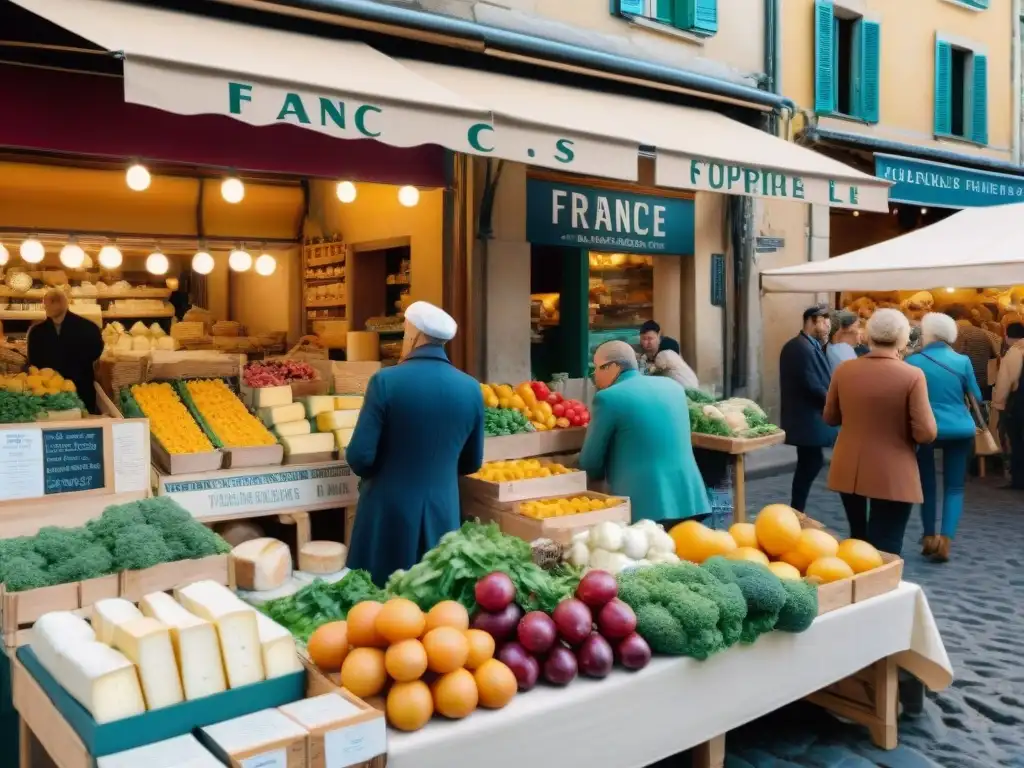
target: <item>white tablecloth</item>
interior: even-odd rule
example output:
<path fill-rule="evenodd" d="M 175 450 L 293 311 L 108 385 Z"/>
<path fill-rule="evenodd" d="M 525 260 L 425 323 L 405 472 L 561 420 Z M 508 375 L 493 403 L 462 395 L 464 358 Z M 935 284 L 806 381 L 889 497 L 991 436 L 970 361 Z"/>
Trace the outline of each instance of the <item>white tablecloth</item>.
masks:
<path fill-rule="evenodd" d="M 900 662 L 936 691 L 952 680 L 952 669 L 922 589 L 906 581 L 891 593 L 825 615 L 803 634 L 771 633 L 750 646 L 738 646 L 702 662 L 682 657 L 658 657 L 641 673 L 615 672 L 603 681 L 579 679 L 564 689 L 540 685 L 528 694 L 518 696 L 502 711 L 479 710 L 461 722 L 435 720 L 419 732 L 404 735 L 390 730 L 388 768 L 450 768 L 454 765 L 494 768 L 640 768 L 706 741 L 830 685 L 883 658 L 900 654 Z"/>

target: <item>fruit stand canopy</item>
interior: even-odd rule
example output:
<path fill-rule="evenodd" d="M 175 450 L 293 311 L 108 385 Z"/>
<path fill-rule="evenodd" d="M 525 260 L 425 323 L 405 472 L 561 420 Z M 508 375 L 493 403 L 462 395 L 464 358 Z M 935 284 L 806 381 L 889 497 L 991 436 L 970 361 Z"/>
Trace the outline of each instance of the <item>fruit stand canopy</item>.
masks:
<path fill-rule="evenodd" d="M 761 272 L 761 287 L 764 292 L 812 293 L 817 292 L 923 290 L 948 287 L 969 288 L 985 288 L 1024 283 L 1024 240 L 1021 236 L 1021 223 L 1024 219 L 1024 203 L 967 209 L 938 222 L 887 241 L 830 259 Z"/>
<path fill-rule="evenodd" d="M 886 212 L 890 183 L 711 111 L 481 71 L 392 58 L 363 43 L 288 32 L 110 0 L 13 0 L 16 4 L 106 50 L 123 54 L 125 101 L 184 115 L 217 114 L 254 125 L 286 123 L 340 138 L 376 140 L 400 148 L 434 143 L 458 152 L 505 159 L 566 171 L 636 181 L 640 147 L 657 149 L 656 184 L 663 186 Z"/>

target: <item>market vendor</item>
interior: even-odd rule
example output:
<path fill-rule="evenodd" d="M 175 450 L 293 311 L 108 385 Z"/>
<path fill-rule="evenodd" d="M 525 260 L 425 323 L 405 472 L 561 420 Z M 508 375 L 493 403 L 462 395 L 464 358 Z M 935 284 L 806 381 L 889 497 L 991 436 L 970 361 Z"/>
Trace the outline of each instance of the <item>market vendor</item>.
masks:
<path fill-rule="evenodd" d="M 637 357 L 639 370 L 644 374 L 649 373 L 654 366 L 658 353 L 664 351 L 671 351 L 680 354 L 680 347 L 677 341 L 669 337 L 661 335 L 661 326 L 653 320 L 648 320 L 642 324 L 639 335 L 641 351 Z"/>
<path fill-rule="evenodd" d="M 96 324 L 70 311 L 68 296 L 62 291 L 53 287 L 42 297 L 46 319 L 31 327 L 27 336 L 28 364 L 40 369 L 50 368 L 74 383 L 77 393 L 89 412 L 96 413 L 96 406 L 94 365 L 103 352 L 103 343 L 100 330 Z"/>
<path fill-rule="evenodd" d="M 710 507 L 704 484 L 695 460 L 691 440 L 689 413 L 686 398 L 680 396 L 680 386 L 669 378 L 640 376 L 632 347 L 624 341 L 610 341 L 597 347 L 594 357 L 594 381 L 599 391 L 594 398 L 591 419 L 578 461 L 579 468 L 587 472 L 590 479 L 607 481 L 610 493 L 630 497 L 633 521 L 648 519 L 664 522 L 668 528 L 673 522 L 708 514 Z"/>
<path fill-rule="evenodd" d="M 460 527 L 459 476 L 476 472 L 482 465 L 484 442 L 483 404 L 478 383 L 450 363 L 443 346 L 456 335 L 457 322 L 440 308 L 418 300 L 406 310 L 401 363 L 375 374 L 370 380 L 354 434 L 346 450 L 346 461 L 361 480 L 358 505 L 347 564 L 350 568 L 367 570 L 380 587 L 395 570 L 410 568 L 447 533 Z"/>

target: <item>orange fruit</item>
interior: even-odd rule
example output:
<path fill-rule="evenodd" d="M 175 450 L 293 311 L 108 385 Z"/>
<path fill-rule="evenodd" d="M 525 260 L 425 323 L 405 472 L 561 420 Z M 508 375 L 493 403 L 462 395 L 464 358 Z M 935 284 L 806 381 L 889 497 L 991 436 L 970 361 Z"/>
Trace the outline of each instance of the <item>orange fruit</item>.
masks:
<path fill-rule="evenodd" d="M 854 571 L 846 562 L 837 557 L 828 556 L 817 559 L 809 565 L 806 573 L 807 577 L 817 579 L 826 584 L 854 576 Z"/>
<path fill-rule="evenodd" d="M 687 520 L 673 527 L 669 532 L 676 545 L 676 553 L 681 559 L 700 563 L 717 552 L 721 547 L 721 540 L 717 536 L 715 531 L 697 521 Z"/>
<path fill-rule="evenodd" d="M 443 716 L 454 719 L 462 718 L 473 712 L 477 707 L 479 700 L 479 694 L 473 674 L 464 669 L 458 669 L 439 677 L 433 686 L 433 697 L 435 711 Z"/>
<path fill-rule="evenodd" d="M 768 566 L 769 562 L 767 557 L 763 552 L 758 549 L 750 547 L 739 547 L 725 555 L 728 559 L 735 560 L 742 560 L 759 563 Z"/>
<path fill-rule="evenodd" d="M 839 548 L 839 543 L 832 535 L 821 529 L 803 529 L 800 534 L 799 540 L 795 549 L 797 553 L 803 556 L 809 561 L 813 561 L 823 557 L 835 557 Z"/>
<path fill-rule="evenodd" d="M 856 574 L 862 573 L 883 566 L 882 556 L 874 546 L 865 541 L 857 539 L 848 539 L 839 544 L 837 556 L 849 565 Z"/>
<path fill-rule="evenodd" d="M 394 684 L 387 695 L 386 706 L 386 713 L 388 722 L 392 727 L 404 731 L 414 731 L 423 727 L 431 718 L 434 710 L 432 693 L 425 682 L 417 681 L 401 682 Z"/>
<path fill-rule="evenodd" d="M 387 643 L 379 634 L 376 629 L 376 619 L 383 608 L 383 604 L 372 601 L 363 601 L 355 605 L 346 616 L 349 644 L 354 647 L 384 647 Z"/>
<path fill-rule="evenodd" d="M 500 661 L 495 659 L 488 659 L 475 671 L 474 678 L 478 691 L 480 705 L 487 708 L 497 709 L 505 706 L 513 698 L 517 691 L 517 681 L 510 668 Z"/>
<path fill-rule="evenodd" d="M 812 561 L 808 558 L 796 550 L 793 550 L 782 555 L 779 560 L 784 563 L 792 566 L 802 573 L 806 573 L 807 568 Z"/>
<path fill-rule="evenodd" d="M 756 548 L 758 547 L 755 524 L 749 523 L 735 523 L 729 528 L 729 532 L 738 546 Z"/>
<path fill-rule="evenodd" d="M 416 639 L 422 636 L 425 626 L 425 617 L 421 609 L 413 602 L 404 598 L 392 598 L 385 603 L 377 617 L 375 625 L 377 633 L 388 643 L 395 643 L 408 639 Z"/>
<path fill-rule="evenodd" d="M 461 631 L 467 631 L 470 621 L 468 612 L 464 606 L 455 601 L 448 600 L 438 603 L 430 609 L 426 616 L 425 632 L 441 626 L 452 627 Z"/>
<path fill-rule="evenodd" d="M 769 570 L 780 579 L 787 580 L 798 580 L 802 578 L 801 573 L 796 567 L 787 563 L 779 561 L 780 562 L 772 562 L 768 564 Z"/>
<path fill-rule="evenodd" d="M 322 670 L 328 672 L 338 671 L 349 651 L 349 645 L 347 625 L 346 621 L 334 621 L 321 626 L 314 631 L 307 644 L 307 650 L 312 661 Z"/>
<path fill-rule="evenodd" d="M 796 548 L 801 532 L 800 520 L 797 512 L 788 506 L 780 504 L 773 504 L 762 509 L 755 521 L 755 529 L 758 542 L 761 549 L 768 554 L 778 557 Z"/>
<path fill-rule="evenodd" d="M 397 682 L 408 682 L 420 679 L 427 669 L 428 661 L 426 652 L 420 641 L 415 639 L 401 641 L 390 646 L 385 653 L 385 667 L 388 674 Z"/>
<path fill-rule="evenodd" d="M 469 644 L 469 653 L 465 665 L 466 669 L 474 670 L 493 657 L 495 652 L 495 642 L 492 636 L 484 630 L 470 629 L 464 632 Z"/>
<path fill-rule="evenodd" d="M 362 699 L 379 694 L 383 689 L 387 681 L 387 674 L 385 664 L 385 654 L 380 648 L 354 648 L 347 656 L 341 667 L 340 681 L 343 686 L 356 696 Z"/>
<path fill-rule="evenodd" d="M 465 666 L 469 656 L 470 648 L 469 640 L 463 632 L 451 627 L 438 627 L 427 633 L 423 639 L 423 646 L 426 652 L 429 669 L 437 674 L 447 674 Z"/>
<path fill-rule="evenodd" d="M 712 530 L 713 535 L 711 541 L 711 550 L 708 556 L 721 555 L 727 556 L 736 551 L 738 547 L 736 542 L 730 534 L 726 531 Z"/>

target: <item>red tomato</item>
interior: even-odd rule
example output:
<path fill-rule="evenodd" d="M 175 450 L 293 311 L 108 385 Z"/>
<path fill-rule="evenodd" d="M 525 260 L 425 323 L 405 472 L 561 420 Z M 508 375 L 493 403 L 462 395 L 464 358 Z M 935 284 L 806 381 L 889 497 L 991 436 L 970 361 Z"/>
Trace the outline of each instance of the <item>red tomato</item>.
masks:
<path fill-rule="evenodd" d="M 580 417 L 580 426 L 585 426 L 589 424 L 590 418 L 590 413 L 584 412 Z"/>
<path fill-rule="evenodd" d="M 565 414 L 566 408 L 563 403 L 557 403 L 552 406 L 552 410 L 553 414 L 556 418 L 562 418 Z"/>
<path fill-rule="evenodd" d="M 573 427 L 577 427 L 582 426 L 583 422 L 582 420 L 582 416 L 579 411 L 572 410 L 568 416 L 570 423 Z"/>
<path fill-rule="evenodd" d="M 568 419 L 571 424 L 576 417 L 577 419 L 578 412 L 572 408 L 566 407 L 564 411 L 564 417 Z"/>
<path fill-rule="evenodd" d="M 564 399 L 563 395 L 559 392 L 553 391 L 548 396 L 547 400 L 552 406 L 563 403 Z"/>
<path fill-rule="evenodd" d="M 531 386 L 538 400 L 547 400 L 551 394 L 547 385 L 539 381 L 531 382 Z"/>

